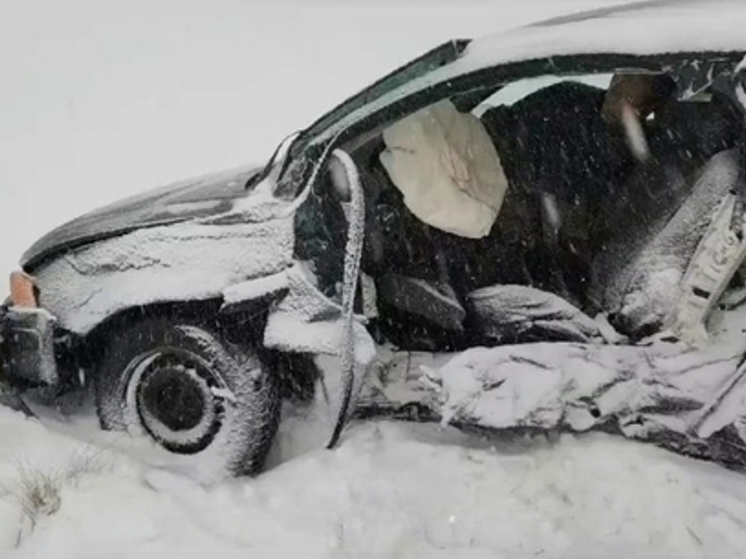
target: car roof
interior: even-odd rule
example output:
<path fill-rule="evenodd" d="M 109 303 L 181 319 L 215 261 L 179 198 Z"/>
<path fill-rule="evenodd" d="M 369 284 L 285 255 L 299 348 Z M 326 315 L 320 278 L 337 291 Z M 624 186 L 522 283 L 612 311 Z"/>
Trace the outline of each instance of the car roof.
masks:
<path fill-rule="evenodd" d="M 741 0 L 651 0 L 624 4 L 609 8 L 592 10 L 563 17 L 553 18 L 472 41 L 458 64 L 476 69 L 489 65 L 553 56 L 601 53 L 617 53 L 646 55 L 663 53 L 709 51 L 730 51 L 742 49 L 746 46 L 746 3 Z"/>
<path fill-rule="evenodd" d="M 395 102 L 411 94 L 454 77 L 497 65 L 567 55 L 607 54 L 648 55 L 682 52 L 746 52 L 746 0 L 648 0 L 587 11 L 542 21 L 466 42 L 456 57 L 434 69 L 386 92 L 363 106 L 347 111 L 341 110 L 346 102 L 330 113 L 338 112 L 340 118 L 321 130 L 304 139 L 314 143 L 324 142 L 371 112 Z"/>

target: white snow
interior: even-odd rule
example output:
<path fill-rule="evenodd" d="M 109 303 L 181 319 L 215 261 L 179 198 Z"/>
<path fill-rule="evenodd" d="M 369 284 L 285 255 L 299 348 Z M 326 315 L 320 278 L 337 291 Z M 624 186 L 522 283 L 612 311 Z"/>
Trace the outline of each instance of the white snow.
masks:
<path fill-rule="evenodd" d="M 275 293 L 287 287 L 288 283 L 287 275 L 284 271 L 279 273 L 247 281 L 232 285 L 223 290 L 224 305 L 233 305 L 245 301 L 249 301 L 270 294 Z"/>
<path fill-rule="evenodd" d="M 278 349 L 282 351 L 303 352 L 309 352 L 330 355 L 338 355 L 342 349 L 344 337 L 344 324 L 341 318 L 331 320 L 309 321 L 302 320 L 295 313 L 283 311 L 271 313 L 264 334 L 264 343 L 266 347 Z M 353 334 L 355 342 L 355 358 L 358 363 L 369 363 L 375 354 L 375 347 L 370 335 L 363 325 L 356 320 L 353 325 Z"/>
<path fill-rule="evenodd" d="M 218 398 L 226 400 L 232 403 L 238 402 L 234 392 L 227 388 L 221 388 L 211 387 L 210 390 L 212 394 Z"/>
<path fill-rule="evenodd" d="M 743 84 L 739 84 L 736 88 L 736 94 L 738 99 L 742 106 L 746 107 L 746 90 L 744 90 Z"/>
<path fill-rule="evenodd" d="M 746 69 L 746 55 L 742 60 L 737 66 L 734 70 L 735 74 Z"/>
<path fill-rule="evenodd" d="M 494 94 L 483 101 L 471 112 L 481 118 L 483 112 L 492 107 L 501 105 L 508 106 L 512 105 L 530 94 L 539 90 L 567 80 L 567 76 L 560 77 L 556 76 L 539 76 L 541 77 L 519 79 L 506 85 Z M 572 81 L 585 84 L 608 90 L 613 74 L 595 74 L 597 75 L 580 76 L 572 76 Z"/>
<path fill-rule="evenodd" d="M 53 431 L 12 411 L 0 409 L 0 500 L 0 556 L 9 559 L 27 559 L 32 557 L 149 559 L 167 556 L 228 557 L 633 557 L 738 557 L 746 545 L 746 482 L 742 476 L 708 464 L 685 459 L 645 445 L 599 434 L 578 437 L 564 436 L 552 443 L 545 439 L 486 440 L 430 425 L 371 422 L 348 429 L 338 450 L 315 449 L 297 456 L 310 437 L 307 417 L 296 417 L 297 432 L 285 429 L 278 442 L 277 459 L 285 461 L 258 478 L 232 480 L 207 487 L 163 469 L 140 463 L 106 445 L 88 444 Z M 35 527 L 23 519 L 16 496 L 22 464 L 31 463 L 48 473 L 77 467 L 77 473 L 61 483 L 58 511 L 37 517 Z"/>
<path fill-rule="evenodd" d="M 329 413 L 318 412 L 314 422 L 301 410 L 288 411 L 271 457 L 272 470 L 256 479 L 229 480 L 206 488 L 178 474 L 180 461 L 146 443 L 118 433 L 101 433 L 94 419 L 33 421 L 0 407 L 0 557 L 7 559 L 47 558 L 276 557 L 631 557 L 645 553 L 658 557 L 740 557 L 746 547 L 746 482 L 743 476 L 636 443 L 598 434 L 548 441 L 488 441 L 431 425 L 371 422 L 348 429 L 337 451 L 321 450 L 330 433 Z M 312 3 L 292 5 L 296 18 L 287 19 L 287 8 L 218 2 L 199 8 L 186 2 L 127 2 L 125 15 L 77 0 L 62 4 L 17 3 L 0 22 L 2 138 L 0 218 L 0 274 L 6 270 L 33 238 L 63 220 L 140 188 L 266 156 L 278 139 L 402 62 L 451 36 L 469 36 L 529 21 L 541 12 L 549 16 L 612 1 L 594 0 L 507 3 L 445 2 L 423 8 L 423 3 L 358 6 Z M 627 25 L 619 47 L 647 48 L 672 32 L 688 41 L 701 37 L 686 26 L 657 21 L 664 34 L 647 25 Z M 19 481 L 48 479 L 59 491 L 33 525 L 21 510 Z M 712 16 L 723 21 L 722 43 L 742 34 L 741 21 L 720 8 Z M 596 28 L 599 40 L 610 41 L 606 29 L 593 22 L 568 25 L 563 32 L 584 42 L 580 29 Z M 484 46 L 508 59 L 521 54 L 510 46 L 520 39 L 515 35 Z M 522 55 L 558 46 L 535 28 Z M 475 46 L 470 59 L 478 64 L 480 54 Z"/>
<path fill-rule="evenodd" d="M 622 312 L 627 320 L 637 327 L 663 322 L 674 310 L 680 297 L 679 282 L 686 275 L 690 257 L 695 251 L 712 218 L 712 208 L 718 208 L 729 187 L 736 184 L 738 169 L 731 151 L 715 154 L 706 165 L 691 194 L 676 212 L 662 227 L 660 231 L 647 246 L 640 248 L 635 247 L 645 236 L 627 239 L 615 246 L 610 246 L 600 260 L 625 251 L 635 255 L 623 269 L 608 273 L 614 265 L 605 270 L 605 262 L 598 265 L 600 281 L 596 284 L 602 286 L 605 308 Z M 708 256 L 703 262 L 715 261 Z M 700 259 L 693 259 L 698 265 Z"/>
<path fill-rule="evenodd" d="M 501 429 L 511 428 L 570 429 L 581 432 L 603 425 L 614 425 L 630 436 L 645 439 L 660 432 L 661 426 L 684 435 L 697 431 L 703 439 L 743 416 L 745 368 L 738 369 L 738 362 L 744 350 L 743 342 L 735 346 L 726 342 L 707 351 L 689 352 L 683 344 L 653 344 L 644 347 L 545 342 L 492 348 L 476 347 L 456 355 L 441 367 L 423 367 L 428 382 L 435 383 L 444 424 L 456 423 Z M 665 403 L 687 400 L 691 408 L 674 413 L 665 411 Z M 646 425 L 646 433 L 626 430 L 629 424 Z"/>
<path fill-rule="evenodd" d="M 40 304 L 50 310 L 65 328 L 84 335 L 102 321 L 121 309 L 163 301 L 201 300 L 220 297 L 226 288 L 252 278 L 260 278 L 280 272 L 291 263 L 294 239 L 292 218 L 285 218 L 259 223 L 216 223 L 206 220 L 143 229 L 71 251 L 62 258 L 50 261 L 35 271 L 36 282 L 40 289 Z"/>

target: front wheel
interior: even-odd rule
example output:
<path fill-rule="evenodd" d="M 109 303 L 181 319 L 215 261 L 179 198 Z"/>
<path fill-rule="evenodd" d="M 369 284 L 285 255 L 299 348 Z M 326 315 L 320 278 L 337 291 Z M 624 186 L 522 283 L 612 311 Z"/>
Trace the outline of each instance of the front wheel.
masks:
<path fill-rule="evenodd" d="M 134 324 L 113 335 L 97 368 L 95 379 L 96 404 L 101 426 L 106 429 L 125 430 L 133 434 L 145 434 L 171 453 L 193 456 L 195 462 L 209 461 L 209 465 L 234 474 L 257 474 L 262 467 L 278 425 L 280 405 L 277 380 L 256 351 L 226 343 L 218 333 L 200 326 L 174 323 L 162 318 Z"/>

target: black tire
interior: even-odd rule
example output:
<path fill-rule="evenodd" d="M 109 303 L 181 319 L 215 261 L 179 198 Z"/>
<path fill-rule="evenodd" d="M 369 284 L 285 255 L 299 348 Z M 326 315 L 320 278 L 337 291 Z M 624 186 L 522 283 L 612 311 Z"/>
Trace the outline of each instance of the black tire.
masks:
<path fill-rule="evenodd" d="M 196 461 L 205 460 L 234 475 L 254 475 L 261 470 L 278 426 L 280 409 L 279 382 L 257 351 L 225 342 L 220 334 L 200 326 L 172 322 L 166 319 L 151 319 L 138 322 L 114 333 L 98 364 L 95 379 L 96 405 L 101 426 L 105 429 L 127 431 L 133 434 L 146 434 L 169 451 L 193 456 Z"/>

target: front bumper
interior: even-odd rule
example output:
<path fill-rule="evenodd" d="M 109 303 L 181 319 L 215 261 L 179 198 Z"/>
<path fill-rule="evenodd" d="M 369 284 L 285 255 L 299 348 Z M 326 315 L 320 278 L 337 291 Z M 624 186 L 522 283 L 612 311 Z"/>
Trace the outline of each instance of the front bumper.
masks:
<path fill-rule="evenodd" d="M 19 388 L 26 388 L 55 385 L 59 381 L 55 357 L 54 344 L 55 318 L 45 309 L 8 306 L 0 306 L 0 384 L 7 384 Z"/>

